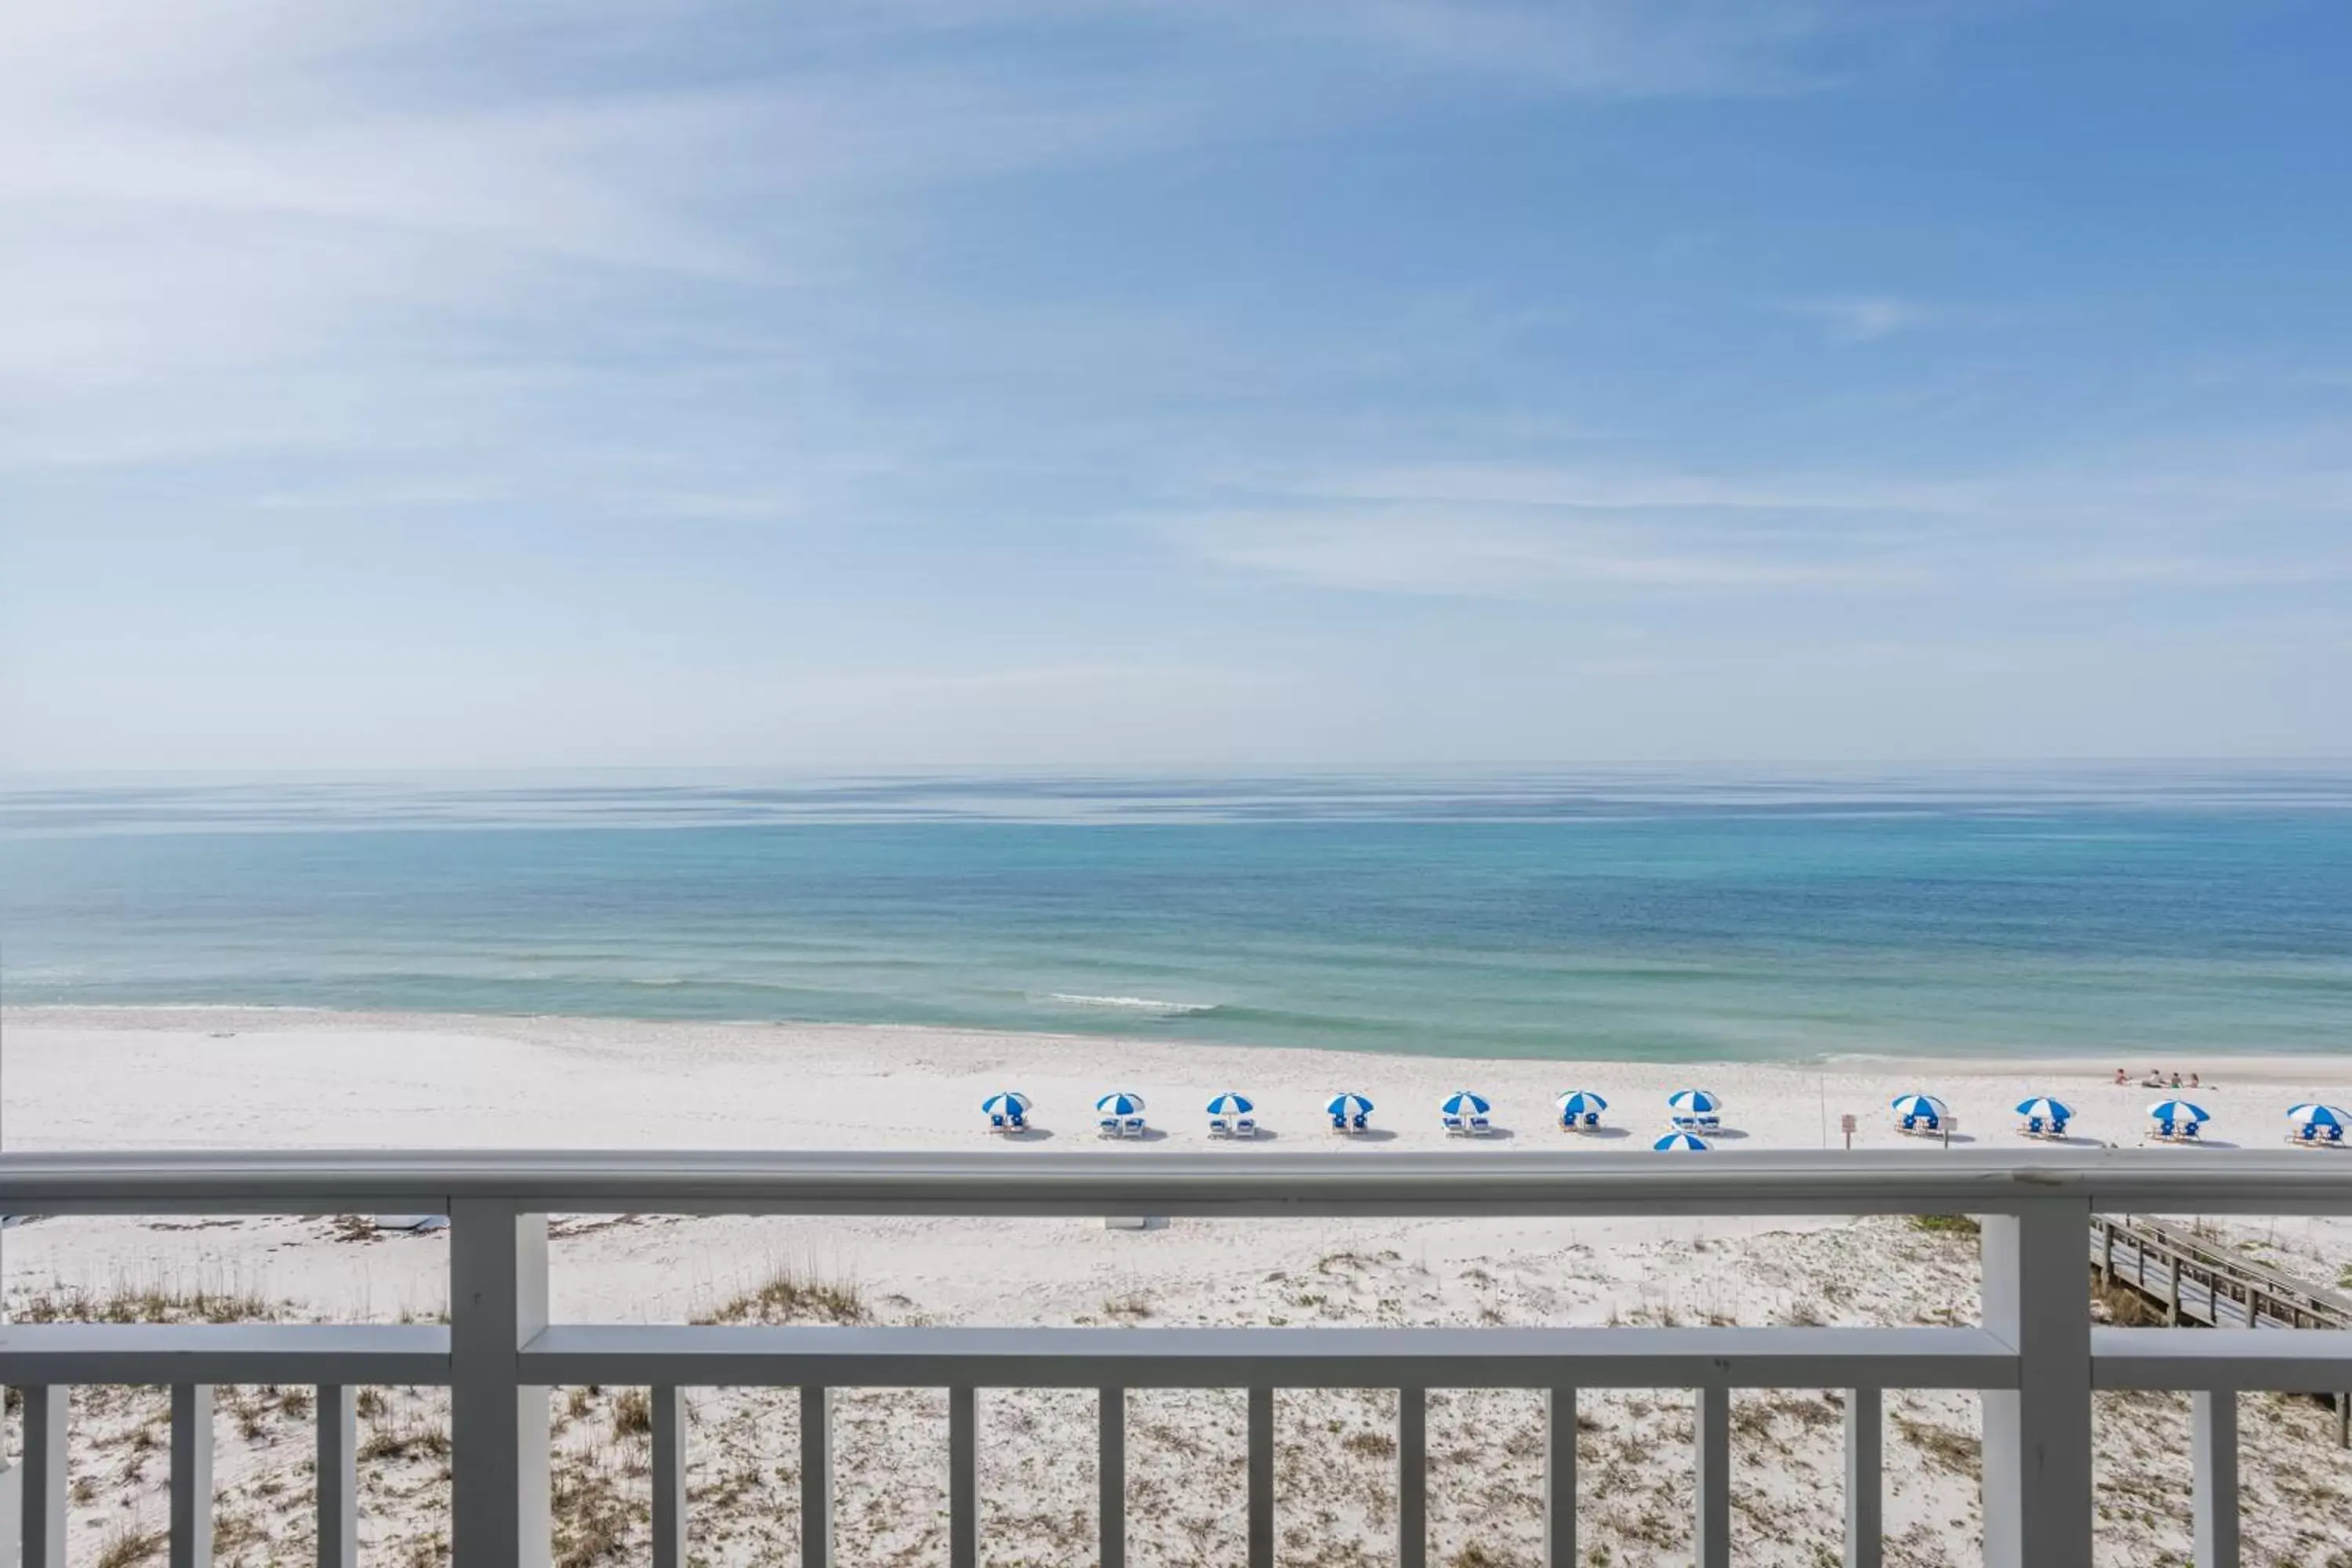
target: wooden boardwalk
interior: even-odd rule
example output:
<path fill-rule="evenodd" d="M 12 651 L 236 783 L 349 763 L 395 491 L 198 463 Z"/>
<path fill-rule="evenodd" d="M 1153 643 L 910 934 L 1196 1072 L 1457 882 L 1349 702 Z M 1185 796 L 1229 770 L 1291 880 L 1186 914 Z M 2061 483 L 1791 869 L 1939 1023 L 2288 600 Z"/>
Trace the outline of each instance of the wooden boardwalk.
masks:
<path fill-rule="evenodd" d="M 2243 1330 L 2320 1329 L 2352 1330 L 2352 1300 L 2293 1279 L 2200 1238 L 2179 1226 L 2138 1216 L 2097 1215 L 2090 1233 L 2090 1263 L 2094 1277 L 2108 1286 L 2128 1288 L 2155 1307 L 2168 1323 Z M 2352 1448 L 2352 1392 L 2336 1395 L 2340 1443 Z"/>

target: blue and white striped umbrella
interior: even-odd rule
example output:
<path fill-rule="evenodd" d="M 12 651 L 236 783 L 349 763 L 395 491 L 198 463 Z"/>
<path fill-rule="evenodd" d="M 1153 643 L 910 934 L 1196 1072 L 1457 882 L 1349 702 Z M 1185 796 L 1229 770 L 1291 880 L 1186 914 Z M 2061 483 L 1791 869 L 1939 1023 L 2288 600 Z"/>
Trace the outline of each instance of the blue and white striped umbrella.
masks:
<path fill-rule="evenodd" d="M 1103 1096 L 1096 1101 L 1096 1109 L 1098 1113 L 1108 1116 L 1128 1117 L 1141 1114 L 1146 1107 L 1140 1096 L 1130 1092 L 1119 1091 Z"/>
<path fill-rule="evenodd" d="M 1917 1093 L 1914 1093 L 1895 1098 L 1891 1103 L 1891 1109 L 1896 1117 L 1926 1119 L 1939 1123 L 1948 1113 L 1946 1104 L 1934 1097 Z"/>
<path fill-rule="evenodd" d="M 1440 1110 L 1444 1115 L 1454 1117 L 1487 1114 L 1491 1110 L 1491 1103 L 1485 1098 L 1466 1089 L 1454 1092 L 1441 1102 Z"/>
<path fill-rule="evenodd" d="M 2040 1119 L 2045 1121 L 2070 1121 L 2074 1114 L 2073 1110 L 2062 1103 L 2047 1097 L 2036 1097 L 2022 1101 L 2016 1107 L 2017 1114 L 2031 1119 Z"/>
<path fill-rule="evenodd" d="M 1213 1117 L 1223 1117 L 1253 1114 L 1255 1110 L 1254 1101 L 1237 1093 L 1227 1092 L 1220 1095 L 1209 1101 L 1206 1108 L 1207 1113 Z"/>
<path fill-rule="evenodd" d="M 1575 1090 L 1561 1095 L 1556 1101 L 1556 1106 L 1562 1117 L 1580 1118 L 1588 1114 L 1601 1112 L 1607 1110 L 1607 1101 L 1600 1095 L 1591 1091 Z"/>
<path fill-rule="evenodd" d="M 1697 1089 L 1686 1089 L 1674 1093 L 1667 1098 L 1670 1110 L 1678 1114 L 1692 1115 L 1715 1114 L 1721 1109 L 1721 1100 L 1710 1091 Z"/>
<path fill-rule="evenodd" d="M 1003 1091 L 991 1096 L 982 1103 L 983 1113 L 992 1116 L 1007 1116 L 1026 1114 L 1032 1103 L 1028 1097 L 1017 1091 Z"/>
<path fill-rule="evenodd" d="M 2290 1120 L 2298 1126 L 2329 1128 L 2352 1127 L 2352 1111 L 2323 1104 L 2313 1103 L 2295 1106 L 2287 1113 Z"/>
<path fill-rule="evenodd" d="M 1333 1098 L 1326 1107 L 1326 1115 L 1337 1118 L 1352 1118 L 1370 1114 L 1374 1109 L 1372 1101 L 1360 1095 L 1347 1091 Z"/>
<path fill-rule="evenodd" d="M 2168 1100 L 2151 1104 L 2147 1110 L 2151 1121 L 2174 1123 L 2189 1122 L 2200 1123 L 2210 1120 L 2210 1113 L 2202 1108 L 2189 1102 L 2176 1100 Z"/>
<path fill-rule="evenodd" d="M 1686 1132 L 1674 1132 L 1660 1138 L 1653 1145 L 1654 1150 L 1659 1152 L 1705 1152 L 1710 1147 L 1703 1139 Z"/>

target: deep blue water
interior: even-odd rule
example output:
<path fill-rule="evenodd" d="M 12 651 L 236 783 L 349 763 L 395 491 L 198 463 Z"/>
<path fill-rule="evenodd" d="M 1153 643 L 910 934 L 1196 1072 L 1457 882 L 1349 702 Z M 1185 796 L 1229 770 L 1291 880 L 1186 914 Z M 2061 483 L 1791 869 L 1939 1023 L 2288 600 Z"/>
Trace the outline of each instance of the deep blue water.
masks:
<path fill-rule="evenodd" d="M 930 779 L 793 783 L 709 779 L 19 785 L 0 795 L 0 996 L 12 1005 L 207 1003 L 662 1017 L 903 1022 L 1461 1054 L 1799 1058 L 1841 1053 L 2084 1052 L 2131 1062 L 2153 1052 L 2352 1050 L 2352 770 L 2200 771 L 2145 768 L 2011 773 L 1601 773 L 1424 779 Z"/>

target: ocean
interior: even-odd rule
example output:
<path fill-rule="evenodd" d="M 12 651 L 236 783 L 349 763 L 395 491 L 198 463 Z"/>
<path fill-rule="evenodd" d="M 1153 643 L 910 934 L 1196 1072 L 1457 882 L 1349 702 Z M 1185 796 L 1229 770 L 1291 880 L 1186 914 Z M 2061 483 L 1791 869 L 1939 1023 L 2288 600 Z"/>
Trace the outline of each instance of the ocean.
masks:
<path fill-rule="evenodd" d="M 971 776 L 817 781 L 705 777 L 31 784 L 0 790 L 0 1001 L 21 1005 L 259 1005 L 342 1009 L 937 1025 L 1434 1054 L 1668 1059 L 2069 1054 L 2136 1066 L 2209 1053 L 2352 1051 L 2352 769 L 2147 767 L 2044 770 L 1650 770 L 1192 779 Z"/>

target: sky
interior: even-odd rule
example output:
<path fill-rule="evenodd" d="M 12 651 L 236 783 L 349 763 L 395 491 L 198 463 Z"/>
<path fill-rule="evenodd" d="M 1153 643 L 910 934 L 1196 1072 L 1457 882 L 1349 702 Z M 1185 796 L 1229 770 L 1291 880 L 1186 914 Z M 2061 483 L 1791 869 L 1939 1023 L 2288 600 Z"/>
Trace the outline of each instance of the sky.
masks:
<path fill-rule="evenodd" d="M 419 5 L 409 0 L 12 0 L 0 18 L 0 759 L 8 772 L 644 767 L 1370 767 L 1610 761 L 2314 757 L 2352 753 L 2352 10 L 2335 1 L 1308 0 L 1064 0 Z"/>

